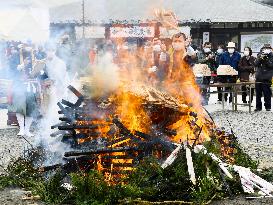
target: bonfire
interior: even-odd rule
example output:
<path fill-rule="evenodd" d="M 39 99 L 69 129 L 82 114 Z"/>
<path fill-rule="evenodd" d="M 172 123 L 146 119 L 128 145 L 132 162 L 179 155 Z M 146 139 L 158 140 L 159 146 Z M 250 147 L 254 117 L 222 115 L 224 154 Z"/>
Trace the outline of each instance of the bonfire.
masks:
<path fill-rule="evenodd" d="M 91 76 L 84 76 L 80 81 L 81 87 L 79 91 L 72 86 L 67 87 L 79 98 L 75 103 L 64 100 L 58 103 L 61 123 L 52 126 L 52 129 L 58 129 L 50 135 L 54 137 L 61 137 L 63 143 L 69 144 L 72 149 L 66 151 L 63 156 L 64 163 L 40 168 L 40 171 L 47 171 L 61 167 L 67 173 L 83 172 L 87 173 L 94 170 L 102 174 L 108 184 L 126 183 L 126 179 L 136 171 L 138 166 L 148 157 L 153 157 L 163 170 L 173 166 L 177 166 L 177 160 L 185 162 L 188 178 L 185 182 L 183 191 L 192 189 L 196 190 L 204 188 L 204 181 L 220 180 L 226 191 L 231 195 L 231 191 L 225 178 L 235 179 L 230 170 L 239 173 L 240 178 L 245 192 L 254 193 L 253 186 L 262 191 L 263 195 L 271 196 L 273 189 L 272 185 L 252 173 L 249 169 L 234 164 L 245 165 L 253 162 L 241 150 L 234 134 L 218 129 L 207 111 L 202 107 L 199 87 L 195 81 L 195 77 L 192 69 L 182 57 L 179 61 L 179 68 L 166 77 L 164 81 L 155 83 L 150 82 L 146 72 L 137 67 L 134 54 L 126 53 L 122 62 L 131 62 L 130 67 L 135 69 L 126 69 L 123 64 L 119 67 L 113 64 L 102 63 L 103 70 L 97 66 Z M 164 11 L 157 11 L 156 15 L 168 28 L 177 29 L 175 14 Z M 107 76 L 108 67 L 114 70 L 113 80 Z M 237 160 L 243 156 L 245 160 L 242 164 Z M 217 174 L 210 174 L 215 169 Z M 206 158 L 197 155 L 207 156 L 211 161 Z M 187 52 L 184 50 L 180 58 Z M 117 44 L 123 44 L 120 39 Z M 210 153 L 211 149 L 217 153 Z M 205 164 L 193 164 L 197 162 Z"/>

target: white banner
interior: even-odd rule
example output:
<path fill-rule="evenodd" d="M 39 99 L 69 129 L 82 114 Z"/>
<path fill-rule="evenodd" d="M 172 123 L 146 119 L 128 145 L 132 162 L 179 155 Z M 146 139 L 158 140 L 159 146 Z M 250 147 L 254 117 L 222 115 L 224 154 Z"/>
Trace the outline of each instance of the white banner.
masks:
<path fill-rule="evenodd" d="M 188 26 L 183 26 L 185 27 L 181 27 L 177 28 L 179 29 L 179 31 L 174 29 L 171 29 L 171 30 L 164 27 L 160 27 L 159 30 L 160 28 L 160 38 L 172 38 L 172 36 L 180 31 L 184 33 L 189 36 L 190 34 L 191 28 Z"/>
<path fill-rule="evenodd" d="M 85 27 L 85 38 L 105 38 L 105 27 L 101 26 L 87 26 L 89 27 Z M 75 27 L 76 34 L 76 38 L 78 39 L 81 39 L 83 34 L 83 27 Z"/>
<path fill-rule="evenodd" d="M 209 42 L 210 37 L 210 33 L 208 32 L 203 32 L 203 45 L 205 42 Z"/>
<path fill-rule="evenodd" d="M 132 27 L 111 27 L 110 30 L 110 37 L 113 38 L 118 38 L 135 37 L 154 37 L 155 33 L 154 27 L 150 26 L 151 27 L 138 26 L 134 26 Z"/>

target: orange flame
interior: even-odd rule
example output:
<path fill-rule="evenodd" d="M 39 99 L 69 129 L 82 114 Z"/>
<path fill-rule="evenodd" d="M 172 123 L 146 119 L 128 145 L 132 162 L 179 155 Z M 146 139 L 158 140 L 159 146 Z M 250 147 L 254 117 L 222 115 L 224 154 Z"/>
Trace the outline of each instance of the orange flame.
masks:
<path fill-rule="evenodd" d="M 169 94 L 177 100 L 179 105 L 184 105 L 179 108 L 182 113 L 177 120 L 168 126 L 168 128 L 176 131 L 176 136 L 169 136 L 170 140 L 177 143 L 187 141 L 191 145 L 198 135 L 198 144 L 209 139 L 210 131 L 214 126 L 207 117 L 201 104 L 201 98 L 199 86 L 195 83 L 195 77 L 189 64 L 185 61 L 186 55 L 186 51 L 185 47 L 178 52 L 171 49 L 169 53 L 171 60 L 170 66 L 168 74 L 163 82 L 159 82 L 155 75 L 148 72 L 151 65 L 152 48 L 143 52 L 143 48 L 140 48 L 136 51 L 132 53 L 127 50 L 122 48 L 123 41 L 119 39 L 118 44 L 121 48 L 118 52 L 118 57 L 113 61 L 120 67 L 120 84 L 118 88 L 110 97 L 111 101 L 115 106 L 114 110 L 108 117 L 112 119 L 117 116 L 126 128 L 133 134 L 137 131 L 149 134 L 154 123 L 151 118 L 150 113 L 145 110 L 145 101 L 142 95 L 137 95 L 132 88 L 144 86 L 150 87 L 151 85 L 157 87 L 157 89 Z M 110 182 L 114 175 L 111 172 L 118 171 L 132 171 L 133 159 L 116 159 L 114 158 L 110 160 L 111 166 L 105 173 Z M 80 125 L 93 123 L 101 125 L 94 131 L 100 133 L 100 137 L 110 137 L 115 138 L 112 140 L 118 140 L 121 136 L 108 136 L 111 124 L 103 119 L 91 122 L 79 121 L 78 124 Z M 132 146 L 131 139 L 126 138 L 113 144 L 110 147 Z M 102 161 L 104 155 L 99 155 L 96 168 L 100 171 L 105 171 Z M 142 67 L 137 63 L 139 59 L 146 59 L 147 59 L 146 67 Z M 97 137 L 90 134 L 88 138 L 79 140 L 79 144 Z M 110 156 L 125 155 L 125 153 L 111 153 Z M 162 152 L 156 150 L 155 154 L 159 157 L 162 156 Z M 127 165 L 120 167 L 115 165 L 122 164 Z M 83 131 L 88 134 L 90 130 Z M 196 116 L 190 113 L 196 113 Z M 185 109 L 187 112 L 185 115 Z"/>

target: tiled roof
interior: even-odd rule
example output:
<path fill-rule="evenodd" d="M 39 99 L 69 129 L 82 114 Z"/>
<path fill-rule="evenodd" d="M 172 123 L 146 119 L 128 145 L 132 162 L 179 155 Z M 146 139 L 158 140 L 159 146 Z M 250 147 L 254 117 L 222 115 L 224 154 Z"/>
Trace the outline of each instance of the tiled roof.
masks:
<path fill-rule="evenodd" d="M 161 8 L 173 10 L 180 21 L 185 22 L 183 21 L 220 22 L 242 22 L 265 21 L 273 21 L 273 8 L 265 5 L 263 5 L 251 0 L 97 0 L 99 1 L 91 0 L 85 0 L 85 19 L 95 23 L 108 23 L 112 21 L 128 21 L 126 22 L 139 21 L 145 22 L 148 20 L 154 20 L 153 11 L 156 8 Z M 81 2 L 68 4 L 50 9 L 50 16 L 51 22 L 59 22 L 74 21 L 81 22 L 82 16 L 82 7 Z"/>

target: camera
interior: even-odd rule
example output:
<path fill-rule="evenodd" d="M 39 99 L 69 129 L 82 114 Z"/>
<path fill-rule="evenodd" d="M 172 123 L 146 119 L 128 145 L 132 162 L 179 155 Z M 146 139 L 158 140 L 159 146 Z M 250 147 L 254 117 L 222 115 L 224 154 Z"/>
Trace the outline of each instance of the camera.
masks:
<path fill-rule="evenodd" d="M 265 56 L 268 56 L 270 54 L 268 52 L 264 51 L 263 50 L 261 54 Z"/>

